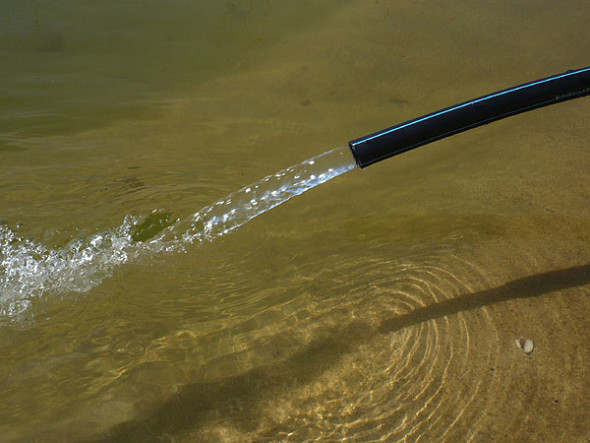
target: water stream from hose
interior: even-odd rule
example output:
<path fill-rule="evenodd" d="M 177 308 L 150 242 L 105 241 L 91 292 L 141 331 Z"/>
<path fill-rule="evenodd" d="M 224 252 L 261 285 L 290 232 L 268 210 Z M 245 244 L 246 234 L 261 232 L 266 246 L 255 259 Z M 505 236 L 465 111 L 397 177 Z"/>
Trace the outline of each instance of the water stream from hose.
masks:
<path fill-rule="evenodd" d="M 88 291 L 112 275 L 119 266 L 142 257 L 159 253 L 183 250 L 187 245 L 212 241 L 236 229 L 256 217 L 274 208 L 282 203 L 354 168 L 355 164 L 348 147 L 340 147 L 268 176 L 258 182 L 245 187 L 183 219 L 176 219 L 166 212 L 158 211 L 143 217 L 127 216 L 119 227 L 97 233 L 87 238 L 73 240 L 61 248 L 53 249 L 35 240 L 24 238 L 6 224 L 0 224 L 0 318 L 11 318 L 25 312 L 32 304 L 34 299 L 51 294 Z"/>

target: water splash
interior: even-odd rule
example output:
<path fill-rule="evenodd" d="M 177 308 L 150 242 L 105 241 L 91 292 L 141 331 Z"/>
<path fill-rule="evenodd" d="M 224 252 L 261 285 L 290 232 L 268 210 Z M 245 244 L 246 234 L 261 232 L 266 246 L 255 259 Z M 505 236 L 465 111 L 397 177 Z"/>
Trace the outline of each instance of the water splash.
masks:
<path fill-rule="evenodd" d="M 45 295 L 72 292 L 85 292 L 98 285 L 106 278 L 111 277 L 117 268 L 142 256 L 148 256 L 165 251 L 171 252 L 184 249 L 186 245 L 211 241 L 236 229 L 249 221 L 298 195 L 356 167 L 348 148 L 337 148 L 276 173 L 242 189 L 184 219 L 173 219 L 168 213 L 157 211 L 143 218 L 127 216 L 121 225 L 113 229 L 101 232 L 84 239 L 77 239 L 58 249 L 52 249 L 37 241 L 24 238 L 6 225 L 0 225 L 0 317 L 14 317 L 26 311 L 34 299 Z"/>

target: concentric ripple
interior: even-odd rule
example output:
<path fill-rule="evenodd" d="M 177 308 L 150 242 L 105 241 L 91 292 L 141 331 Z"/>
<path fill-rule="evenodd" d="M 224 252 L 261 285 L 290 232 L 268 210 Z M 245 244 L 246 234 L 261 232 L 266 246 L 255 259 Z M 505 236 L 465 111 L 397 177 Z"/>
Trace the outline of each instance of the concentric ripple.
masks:
<path fill-rule="evenodd" d="M 351 265 L 342 261 L 334 273 L 323 273 L 321 281 L 337 281 L 339 275 L 357 276 L 338 285 L 334 295 L 315 304 L 312 315 L 314 332 L 304 335 L 303 330 L 313 326 L 302 321 L 290 332 L 307 345 L 287 359 L 286 365 L 278 364 L 264 372 L 271 381 L 261 387 L 267 391 L 263 401 L 249 404 L 256 412 L 258 426 L 247 426 L 231 416 L 237 412 L 224 409 L 229 418 L 224 424 L 214 421 L 198 428 L 184 440 L 213 441 L 223 435 L 231 436 L 231 441 L 249 438 L 259 441 L 401 441 L 485 441 L 491 428 L 496 436 L 516 432 L 535 436 L 536 429 L 522 428 L 521 420 L 534 415 L 527 402 L 541 403 L 550 399 L 557 406 L 569 394 L 562 392 L 530 391 L 522 387 L 535 383 L 525 377 L 531 371 L 549 379 L 556 376 L 543 366 L 534 367 L 536 361 L 514 345 L 513 337 L 519 329 L 547 340 L 551 335 L 535 326 L 537 314 L 546 319 L 549 311 L 536 311 L 529 306 L 542 306 L 535 300 L 560 288 L 588 283 L 588 266 L 576 267 L 553 273 L 529 276 L 506 284 L 459 255 L 446 253 L 411 256 L 393 261 L 368 260 Z M 572 376 L 579 380 L 585 369 L 570 358 Z M 561 305 L 560 297 L 544 299 L 543 303 Z M 530 273 L 536 266 L 532 262 L 522 264 Z M 539 354 L 539 363 L 551 357 Z M 499 253 L 490 260 L 501 260 L 503 254 Z M 560 386 L 559 381 L 552 379 L 551 386 Z M 529 308 L 527 313 L 521 311 L 523 304 Z"/>
<path fill-rule="evenodd" d="M 362 324 L 355 327 L 356 320 L 338 329 L 341 341 L 359 344 L 346 353 L 310 387 L 299 389 L 293 400 L 294 419 L 288 430 L 284 428 L 281 441 L 323 440 L 366 441 L 417 441 L 430 438 L 438 441 L 442 435 L 452 435 L 454 424 L 460 422 L 462 416 L 472 408 L 481 384 L 489 381 L 489 372 L 483 371 L 464 385 L 461 391 L 449 392 L 446 386 L 457 386 L 456 381 L 470 372 L 472 354 L 484 353 L 487 364 L 496 351 L 488 347 L 474 348 L 470 340 L 473 328 L 459 309 L 456 315 L 427 315 L 432 307 L 471 293 L 476 289 L 469 282 L 469 277 L 481 277 L 478 271 L 455 259 L 450 263 L 440 264 L 440 259 L 434 257 L 420 257 L 417 262 L 391 263 L 385 276 L 383 262 L 363 267 L 364 279 L 372 283 L 367 292 L 360 290 L 346 295 L 347 307 Z M 494 347 L 494 341 L 487 340 L 485 345 Z"/>
<path fill-rule="evenodd" d="M 329 293 L 312 296 L 305 293 L 287 303 L 261 312 L 245 322 L 200 335 L 189 329 L 165 336 L 151 344 L 134 367 L 115 373 L 106 386 L 104 403 L 112 403 L 113 395 L 122 385 L 146 379 L 170 355 L 182 354 L 183 358 L 167 370 L 178 374 L 163 389 L 176 400 L 165 402 L 151 414 L 112 428 L 104 441 L 147 438 L 145 430 L 156 417 L 160 426 L 149 431 L 166 435 L 174 429 L 176 407 L 195 409 L 186 413 L 188 432 L 179 441 L 320 441 L 410 441 L 454 435 L 455 426 L 471 425 L 485 405 L 485 398 L 478 395 L 482 385 L 489 384 L 493 374 L 488 370 L 497 352 L 496 341 L 487 338 L 484 345 L 473 343 L 471 337 L 478 334 L 472 317 L 464 313 L 461 299 L 481 289 L 485 279 L 479 270 L 444 251 L 427 251 L 392 260 L 377 256 L 351 265 L 350 259 L 334 257 L 310 285 L 316 289 L 331 284 Z M 480 323 L 486 334 L 495 333 L 485 313 L 476 312 L 485 316 Z M 437 306 L 453 303 L 454 314 L 437 313 Z M 144 402 L 138 397 L 127 409 L 137 408 Z M 356 275 L 354 279 L 343 281 L 342 275 Z M 448 391 L 448 385 L 461 388 Z M 363 274 L 353 272 L 360 266 Z"/>

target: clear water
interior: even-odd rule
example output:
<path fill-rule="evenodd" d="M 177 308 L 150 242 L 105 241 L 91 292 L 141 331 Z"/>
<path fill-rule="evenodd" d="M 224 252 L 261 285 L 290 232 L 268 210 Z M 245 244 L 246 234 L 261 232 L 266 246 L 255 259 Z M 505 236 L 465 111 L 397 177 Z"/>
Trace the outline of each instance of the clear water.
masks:
<path fill-rule="evenodd" d="M 205 207 L 186 219 L 171 219 L 170 215 L 156 210 L 152 214 L 142 217 L 127 217 L 119 227 L 97 233 L 85 239 L 74 239 L 60 249 L 53 249 L 35 240 L 23 237 L 6 225 L 0 225 L 0 315 L 5 320 L 21 315 L 31 304 L 31 299 L 43 296 L 54 296 L 73 291 L 86 292 L 112 275 L 116 268 L 140 258 L 146 259 L 158 253 L 184 250 L 187 244 L 211 241 L 236 229 L 256 217 L 293 198 L 354 168 L 354 160 L 348 148 L 344 147 L 329 151 L 268 176 L 229 195 L 224 199 Z"/>
<path fill-rule="evenodd" d="M 340 175 L 295 199 L 291 196 L 349 167 L 340 150 L 301 164 L 336 145 L 397 123 L 484 94 L 588 64 L 588 1 L 484 2 L 479 0 L 427 2 L 340 0 L 269 0 L 79 1 L 2 0 L 0 8 L 0 254 L 2 265 L 0 344 L 0 442 L 48 441 L 163 442 L 388 441 L 394 442 L 587 441 L 589 400 L 590 236 L 589 99 L 580 99 L 520 115 L 443 140 L 364 169 Z M 530 354 L 519 344 L 533 342 Z"/>

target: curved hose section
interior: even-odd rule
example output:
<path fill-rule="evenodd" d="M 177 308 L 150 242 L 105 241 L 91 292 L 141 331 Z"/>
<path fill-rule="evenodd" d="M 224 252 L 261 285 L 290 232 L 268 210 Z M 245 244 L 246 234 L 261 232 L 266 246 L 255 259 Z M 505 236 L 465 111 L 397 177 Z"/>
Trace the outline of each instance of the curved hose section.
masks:
<path fill-rule="evenodd" d="M 590 66 L 579 70 L 574 70 L 507 89 L 443 109 L 351 141 L 349 146 L 358 166 L 362 168 L 396 155 L 429 143 L 500 119 L 545 106 L 590 94 Z"/>

